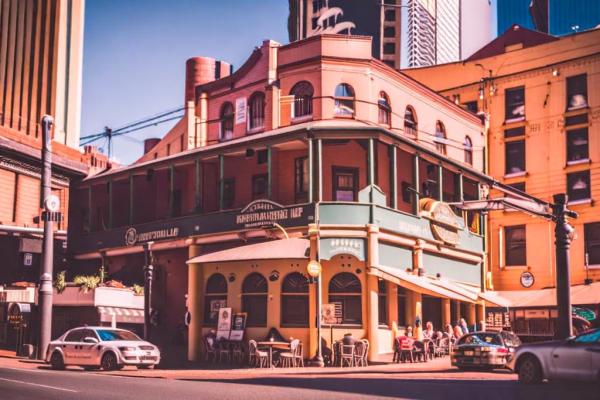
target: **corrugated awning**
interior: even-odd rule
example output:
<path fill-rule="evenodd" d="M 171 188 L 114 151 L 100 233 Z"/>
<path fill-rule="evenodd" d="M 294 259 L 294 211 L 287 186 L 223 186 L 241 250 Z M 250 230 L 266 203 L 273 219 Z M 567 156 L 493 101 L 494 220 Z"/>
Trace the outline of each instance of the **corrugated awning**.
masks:
<path fill-rule="evenodd" d="M 556 307 L 556 288 L 548 288 L 546 289 L 487 292 L 485 293 L 497 299 L 502 299 L 505 303 L 505 307 L 517 308 L 538 307 Z M 588 285 L 572 285 L 570 291 L 571 295 L 571 301 L 573 305 L 589 305 L 600 304 L 600 282 L 595 282 Z"/>
<path fill-rule="evenodd" d="M 477 299 L 477 295 L 449 282 L 438 282 L 441 284 L 436 284 L 435 280 L 430 278 L 412 274 L 400 269 L 380 265 L 370 269 L 370 273 L 400 286 L 416 292 L 437 297 L 441 297 L 471 303 L 475 303 Z"/>
<path fill-rule="evenodd" d="M 188 264 L 221 262 L 236 261 L 261 260 L 270 259 L 308 259 L 310 243 L 309 239 L 295 238 L 283 239 L 260 243 L 237 247 L 221 251 L 210 253 L 195 257 L 187 261 Z"/>
<path fill-rule="evenodd" d="M 113 317 L 116 323 L 127 323 L 144 324 L 144 310 L 117 307 L 97 306 L 101 322 L 107 322 L 109 323 L 113 321 Z"/>

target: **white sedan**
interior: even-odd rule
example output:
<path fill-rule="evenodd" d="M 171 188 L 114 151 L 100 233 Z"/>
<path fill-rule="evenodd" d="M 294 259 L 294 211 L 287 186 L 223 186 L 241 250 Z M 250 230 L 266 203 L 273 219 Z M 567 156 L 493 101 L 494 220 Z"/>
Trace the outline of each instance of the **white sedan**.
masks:
<path fill-rule="evenodd" d="M 63 369 L 68 365 L 80 366 L 90 370 L 100 368 L 107 370 L 121 369 L 126 365 L 133 365 L 139 368 L 152 368 L 160 362 L 160 352 L 158 348 L 150 343 L 141 339 L 133 333 L 126 330 L 107 327 L 83 327 L 70 330 L 49 344 L 45 360 L 54 369 Z"/>
<path fill-rule="evenodd" d="M 539 383 L 544 379 L 551 380 L 559 380 L 600 381 L 600 329 L 595 329 L 565 340 L 560 340 L 521 345 L 517 350 L 515 356 L 509 365 L 519 376 L 519 381 L 526 384 Z"/>

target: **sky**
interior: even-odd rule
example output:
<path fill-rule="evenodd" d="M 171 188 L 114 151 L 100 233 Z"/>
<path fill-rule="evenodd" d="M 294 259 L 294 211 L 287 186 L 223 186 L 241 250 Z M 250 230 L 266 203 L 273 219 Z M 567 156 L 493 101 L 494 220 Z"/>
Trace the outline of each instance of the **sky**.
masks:
<path fill-rule="evenodd" d="M 86 0 L 84 40 L 81 136 L 102 132 L 105 126 L 115 129 L 134 121 L 182 106 L 184 101 L 185 61 L 193 56 L 207 56 L 230 62 L 236 70 L 265 39 L 272 39 L 281 43 L 288 43 L 287 26 L 288 0 Z M 140 157 L 143 151 L 142 140 L 151 137 L 162 137 L 176 121 L 174 121 L 113 139 L 113 154 L 118 162 L 128 164 Z M 107 152 L 106 141 L 93 142 Z"/>

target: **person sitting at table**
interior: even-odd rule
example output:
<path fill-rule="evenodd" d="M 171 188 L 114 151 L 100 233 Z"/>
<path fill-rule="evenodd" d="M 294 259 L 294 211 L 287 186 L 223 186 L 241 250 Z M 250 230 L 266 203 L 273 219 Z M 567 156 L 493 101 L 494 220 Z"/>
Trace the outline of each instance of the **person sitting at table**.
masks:
<path fill-rule="evenodd" d="M 466 320 L 463 318 L 461 318 L 460 321 L 460 327 L 462 331 L 463 334 L 468 334 L 469 332 L 468 326 Z"/>
<path fill-rule="evenodd" d="M 462 338 L 463 332 L 460 326 L 459 325 L 455 325 L 453 329 L 453 338 L 456 340 L 458 340 L 461 336 Z"/>
<path fill-rule="evenodd" d="M 450 338 L 452 338 L 454 334 L 454 331 L 452 325 L 448 323 L 448 324 L 445 325 L 445 328 L 444 333 Z"/>
<path fill-rule="evenodd" d="M 423 332 L 423 338 L 426 339 L 432 339 L 435 337 L 433 337 L 435 333 L 433 327 L 433 325 L 431 321 L 429 321 L 426 323 L 426 327 L 424 331 Z"/>
<path fill-rule="evenodd" d="M 408 326 L 406 329 L 406 336 L 409 337 L 413 337 L 413 330 L 412 326 Z"/>

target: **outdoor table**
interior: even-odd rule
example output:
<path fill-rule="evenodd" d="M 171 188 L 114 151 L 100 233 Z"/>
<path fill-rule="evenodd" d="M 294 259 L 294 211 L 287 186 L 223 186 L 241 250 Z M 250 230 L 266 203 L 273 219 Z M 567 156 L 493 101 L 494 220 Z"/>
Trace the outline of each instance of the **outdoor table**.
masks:
<path fill-rule="evenodd" d="M 269 348 L 269 366 L 270 368 L 274 368 L 273 361 L 272 352 L 273 354 L 273 347 L 276 347 L 289 348 L 290 344 L 289 342 L 271 341 L 264 341 L 256 343 L 259 346 L 265 346 Z"/>

